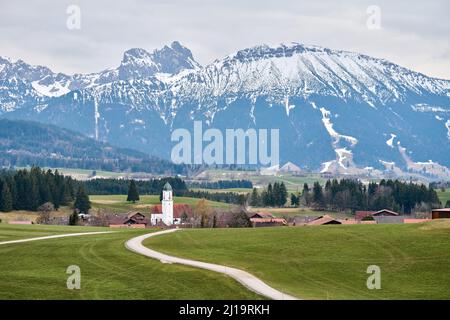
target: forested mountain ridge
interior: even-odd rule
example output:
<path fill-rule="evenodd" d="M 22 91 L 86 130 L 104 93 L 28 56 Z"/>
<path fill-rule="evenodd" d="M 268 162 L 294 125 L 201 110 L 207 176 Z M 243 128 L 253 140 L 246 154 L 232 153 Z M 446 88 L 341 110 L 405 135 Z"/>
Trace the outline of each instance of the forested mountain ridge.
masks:
<path fill-rule="evenodd" d="M 135 150 L 114 147 L 109 144 L 96 141 L 79 133 L 47 124 L 42 124 L 37 122 L 17 120 L 0 119 L 0 166 L 4 167 L 37 165 L 43 167 L 59 167 L 114 171 L 126 171 L 160 173 L 168 172 L 181 173 L 185 170 L 183 166 L 175 165 L 168 161 L 157 158 Z"/>

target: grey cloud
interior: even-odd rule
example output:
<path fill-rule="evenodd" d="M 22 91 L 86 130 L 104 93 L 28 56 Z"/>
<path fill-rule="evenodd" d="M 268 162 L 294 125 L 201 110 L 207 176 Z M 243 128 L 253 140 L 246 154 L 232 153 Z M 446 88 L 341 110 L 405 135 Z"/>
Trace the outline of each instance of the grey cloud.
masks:
<path fill-rule="evenodd" d="M 195 57 L 204 64 L 243 48 L 263 43 L 300 42 L 333 48 L 354 51 L 388 59 L 407 67 L 437 77 L 450 78 L 449 42 L 450 22 L 448 15 L 450 11 L 450 2 L 446 0 L 422 1 L 353 0 L 341 1 L 297 1 L 280 0 L 276 1 L 174 0 L 158 1 L 131 0 L 125 1 L 89 0 L 42 0 L 38 2 L 0 0 L 0 55 L 23 59 L 34 64 L 47 65 L 56 71 L 71 73 L 78 72 L 93 72 L 118 65 L 124 51 L 133 47 L 140 47 L 151 50 L 177 39 L 191 49 Z M 72 4 L 80 5 L 82 15 L 82 28 L 78 31 L 71 31 L 66 28 L 66 7 Z M 378 5 L 381 9 L 382 30 L 368 30 L 366 26 L 366 8 L 370 5 Z"/>

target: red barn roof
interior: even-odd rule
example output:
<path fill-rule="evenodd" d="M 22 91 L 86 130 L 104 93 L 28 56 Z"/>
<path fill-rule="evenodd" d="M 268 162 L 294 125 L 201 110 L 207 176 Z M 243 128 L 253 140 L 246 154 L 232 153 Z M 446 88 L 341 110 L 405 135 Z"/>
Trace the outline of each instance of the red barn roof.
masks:
<path fill-rule="evenodd" d="M 355 214 L 355 219 L 358 220 L 362 220 L 364 217 L 373 215 L 376 212 L 374 211 L 356 211 Z"/>

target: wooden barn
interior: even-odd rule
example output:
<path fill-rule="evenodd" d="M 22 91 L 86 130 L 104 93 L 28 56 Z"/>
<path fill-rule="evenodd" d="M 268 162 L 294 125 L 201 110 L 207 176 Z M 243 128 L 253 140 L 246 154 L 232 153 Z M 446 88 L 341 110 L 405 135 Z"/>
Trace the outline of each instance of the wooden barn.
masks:
<path fill-rule="evenodd" d="M 339 221 L 328 215 L 323 215 L 310 222 L 307 223 L 307 225 L 332 225 L 341 224 L 343 223 Z"/>
<path fill-rule="evenodd" d="M 257 213 L 251 213 L 249 217 L 250 219 L 255 218 L 260 218 L 271 219 L 275 217 L 270 213 L 266 212 L 259 212 Z"/>
<path fill-rule="evenodd" d="M 252 224 L 253 227 L 266 227 L 281 226 L 285 226 L 287 225 L 287 221 L 285 219 L 279 218 L 250 218 L 250 220 Z"/>
<path fill-rule="evenodd" d="M 108 220 L 110 228 L 111 227 L 126 227 L 141 228 L 145 228 L 149 223 L 149 222 L 145 215 L 139 212 L 135 212 L 134 211 L 130 212 L 125 215 L 115 215 L 111 217 Z"/>
<path fill-rule="evenodd" d="M 383 210 L 375 211 L 356 211 L 355 214 L 355 219 L 359 221 L 364 219 L 364 218 L 369 216 L 376 217 L 390 217 L 399 216 L 399 214 L 393 211 L 386 209 L 381 209 Z"/>
<path fill-rule="evenodd" d="M 441 209 L 436 209 L 432 210 L 432 219 L 450 219 L 450 208 L 445 208 Z"/>

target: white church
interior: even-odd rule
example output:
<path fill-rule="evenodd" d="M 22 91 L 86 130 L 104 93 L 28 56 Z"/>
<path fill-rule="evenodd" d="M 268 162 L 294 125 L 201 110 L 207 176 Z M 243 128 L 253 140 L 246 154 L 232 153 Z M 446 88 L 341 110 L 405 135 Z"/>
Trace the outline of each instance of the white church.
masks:
<path fill-rule="evenodd" d="M 181 223 L 179 218 L 174 219 L 173 208 L 173 193 L 171 185 L 167 182 L 163 187 L 162 196 L 162 213 L 151 213 L 151 224 L 156 225 L 161 222 L 168 226 Z"/>

